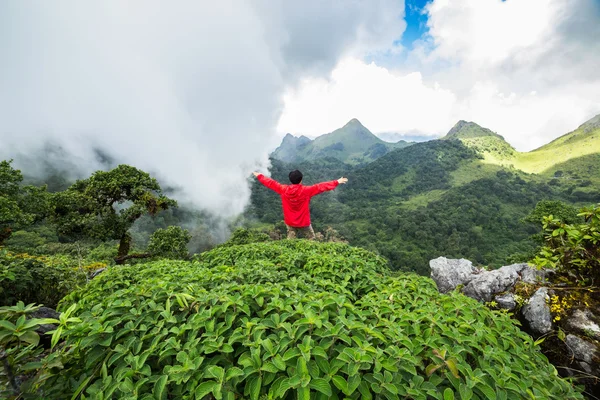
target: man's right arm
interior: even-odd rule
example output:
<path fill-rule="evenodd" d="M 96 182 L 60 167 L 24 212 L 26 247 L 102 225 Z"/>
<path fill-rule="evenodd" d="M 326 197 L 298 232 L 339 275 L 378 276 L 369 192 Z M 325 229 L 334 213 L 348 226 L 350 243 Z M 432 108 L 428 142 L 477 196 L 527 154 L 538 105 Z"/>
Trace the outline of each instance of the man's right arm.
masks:
<path fill-rule="evenodd" d="M 254 172 L 254 174 L 261 183 L 268 188 L 278 193 L 278 194 L 282 194 L 283 192 L 284 186 L 282 185 L 278 182 L 272 179 L 267 177 L 260 173 Z"/>

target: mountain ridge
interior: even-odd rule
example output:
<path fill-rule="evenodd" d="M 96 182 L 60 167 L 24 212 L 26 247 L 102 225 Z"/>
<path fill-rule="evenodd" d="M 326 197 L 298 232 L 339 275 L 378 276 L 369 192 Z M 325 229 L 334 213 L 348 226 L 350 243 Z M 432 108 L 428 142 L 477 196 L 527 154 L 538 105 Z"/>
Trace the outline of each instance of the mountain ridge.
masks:
<path fill-rule="evenodd" d="M 396 143 L 385 142 L 371 132 L 357 119 L 353 118 L 342 127 L 323 135 L 319 136 L 312 140 L 303 135 L 298 137 L 294 136 L 289 133 L 285 135 L 280 146 L 272 153 L 272 157 L 287 162 L 301 162 L 333 157 L 344 163 L 355 165 L 366 164 L 395 149 L 409 146 L 413 142 L 400 141 Z"/>

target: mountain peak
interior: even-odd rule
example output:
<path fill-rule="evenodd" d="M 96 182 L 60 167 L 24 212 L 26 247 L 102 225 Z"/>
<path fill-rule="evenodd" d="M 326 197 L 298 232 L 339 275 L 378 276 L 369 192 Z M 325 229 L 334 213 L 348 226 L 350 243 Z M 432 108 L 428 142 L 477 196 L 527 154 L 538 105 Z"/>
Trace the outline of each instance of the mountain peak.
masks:
<path fill-rule="evenodd" d="M 498 138 L 504 141 L 504 138 L 487 128 L 482 127 L 475 123 L 469 121 L 459 120 L 444 138 L 447 139 L 462 139 L 480 137 L 484 137 L 489 136 Z"/>
<path fill-rule="evenodd" d="M 358 119 L 354 118 L 349 121 L 349 122 L 344 125 L 344 127 L 360 127 L 364 128 L 364 126 Z"/>

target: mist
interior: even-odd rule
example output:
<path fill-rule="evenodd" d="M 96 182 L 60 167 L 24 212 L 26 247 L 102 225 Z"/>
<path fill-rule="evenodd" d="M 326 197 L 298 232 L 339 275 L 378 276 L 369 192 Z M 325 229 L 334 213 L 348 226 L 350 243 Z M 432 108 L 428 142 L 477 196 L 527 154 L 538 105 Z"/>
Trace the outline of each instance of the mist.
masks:
<path fill-rule="evenodd" d="M 274 130 L 283 108 L 283 93 L 307 76 L 327 75 L 342 57 L 385 48 L 405 29 L 403 1 L 347 2 L 228 1 L 119 1 L 4 2 L 0 3 L 0 159 L 14 158 L 16 166 L 36 174 L 43 174 L 48 165 L 68 171 L 75 177 L 85 177 L 97 169 L 106 169 L 106 159 L 112 164 L 127 163 L 151 173 L 164 183 L 178 189 L 176 198 L 183 204 L 190 204 L 222 216 L 231 216 L 241 212 L 249 199 L 248 177 L 253 169 L 267 170 L 268 154 L 281 140 Z"/>

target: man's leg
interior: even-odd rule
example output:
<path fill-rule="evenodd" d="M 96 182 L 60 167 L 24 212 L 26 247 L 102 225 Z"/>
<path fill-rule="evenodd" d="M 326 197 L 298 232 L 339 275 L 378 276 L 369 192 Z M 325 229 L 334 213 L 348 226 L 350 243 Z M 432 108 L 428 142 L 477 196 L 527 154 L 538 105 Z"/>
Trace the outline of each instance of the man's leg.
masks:
<path fill-rule="evenodd" d="M 287 229 L 287 239 L 295 239 L 297 235 L 296 234 L 296 228 L 294 228 L 290 226 L 286 225 Z"/>
<path fill-rule="evenodd" d="M 307 226 L 309 227 L 300 228 L 300 229 L 302 232 L 302 236 L 310 240 L 315 240 L 315 234 L 312 225 Z"/>

